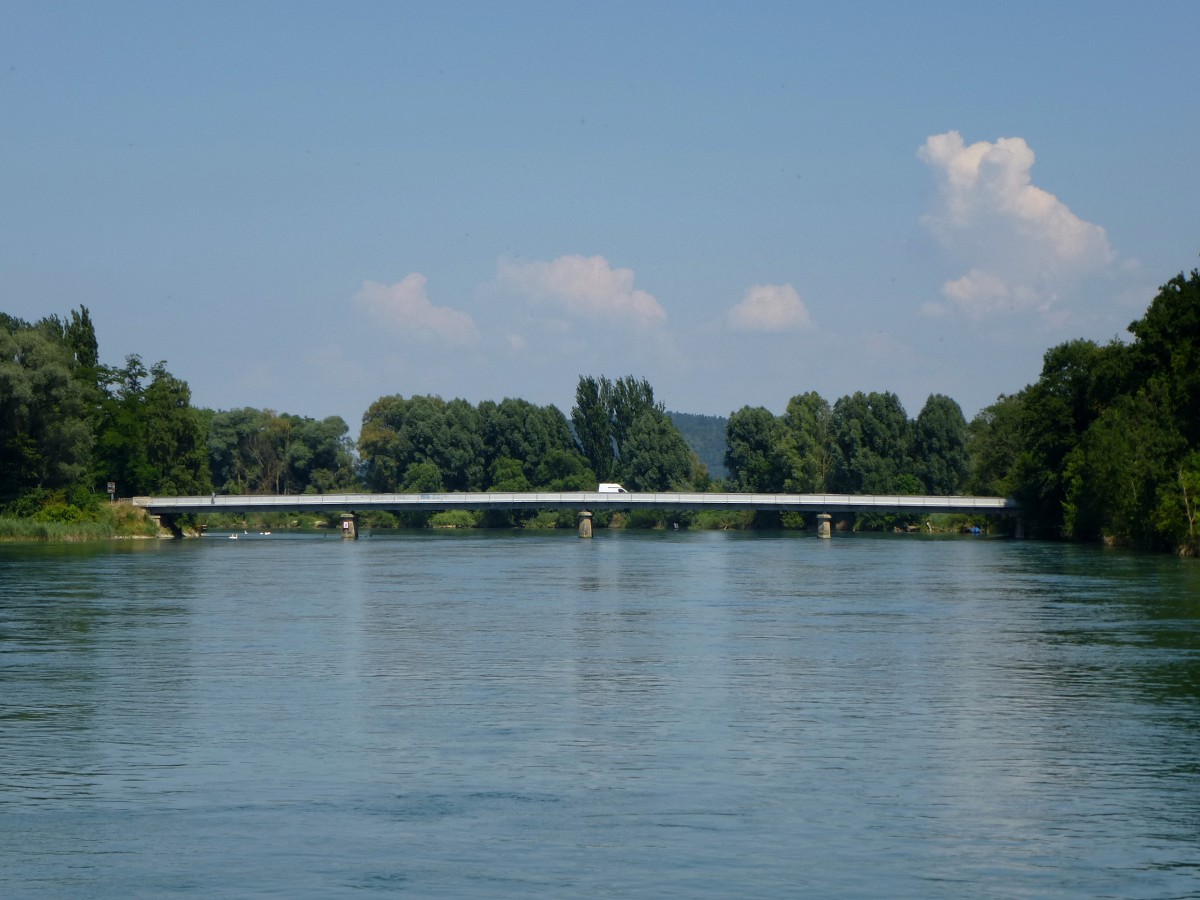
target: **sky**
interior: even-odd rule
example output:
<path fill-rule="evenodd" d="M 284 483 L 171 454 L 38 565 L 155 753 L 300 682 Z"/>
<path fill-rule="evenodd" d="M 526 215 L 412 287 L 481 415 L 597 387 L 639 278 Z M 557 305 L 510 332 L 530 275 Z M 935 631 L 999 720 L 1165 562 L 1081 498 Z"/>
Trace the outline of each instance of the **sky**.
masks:
<path fill-rule="evenodd" d="M 968 416 L 1037 379 L 1045 350 L 1066 340 L 1121 338 L 1167 280 L 1200 265 L 1200 72 L 1193 57 L 1200 2 L 901 3 L 526 2 L 63 2 L 0 0 L 0 310 L 31 321 L 86 306 L 96 326 L 102 361 L 116 366 L 133 353 L 189 382 L 194 405 L 344 417 L 354 438 L 371 402 L 391 394 L 555 404 L 569 415 L 580 374 L 646 378 L 668 410 L 724 416 L 747 405 L 782 413 L 791 396 L 814 390 L 831 402 L 856 391 L 894 391 L 914 418 L 931 393 L 952 396 Z"/>

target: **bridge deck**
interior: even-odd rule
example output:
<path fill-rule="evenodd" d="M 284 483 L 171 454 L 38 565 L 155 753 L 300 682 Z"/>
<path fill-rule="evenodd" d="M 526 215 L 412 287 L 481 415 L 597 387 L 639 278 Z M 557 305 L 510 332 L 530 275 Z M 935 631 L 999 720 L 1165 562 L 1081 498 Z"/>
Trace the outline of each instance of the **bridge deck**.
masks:
<path fill-rule="evenodd" d="M 859 512 L 894 513 L 905 512 L 1010 515 L 1020 511 L 1015 500 L 998 497 L 756 493 L 669 493 L 527 492 L 450 492 L 446 493 L 396 494 L 359 493 L 355 494 L 158 497 L 134 497 L 131 503 L 159 515 L 265 511 L 360 512 L 372 509 L 394 511 L 468 509 L 477 510 L 550 509 L 623 510 L 652 509 L 769 510 L 836 513 Z"/>

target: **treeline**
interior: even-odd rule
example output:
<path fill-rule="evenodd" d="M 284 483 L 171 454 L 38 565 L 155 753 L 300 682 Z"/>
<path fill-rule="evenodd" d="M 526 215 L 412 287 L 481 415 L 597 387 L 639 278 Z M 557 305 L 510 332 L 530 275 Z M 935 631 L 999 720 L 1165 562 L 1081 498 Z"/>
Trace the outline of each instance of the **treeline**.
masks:
<path fill-rule="evenodd" d="M 752 491 L 1000 495 L 1015 497 L 1022 505 L 1022 520 L 1032 536 L 1108 543 L 1194 555 L 1200 552 L 1197 503 L 1200 498 L 1200 272 L 1181 274 L 1163 286 L 1143 317 L 1129 325 L 1131 341 L 1069 341 L 1047 351 L 1039 380 L 1015 394 L 1002 396 L 967 424 L 957 404 L 947 396 L 931 395 L 915 420 L 910 421 L 894 393 L 855 393 L 830 405 L 814 392 L 795 396 L 778 418 L 763 408 L 745 408 L 731 415 L 727 425 L 725 460 L 731 488 Z"/>
<path fill-rule="evenodd" d="M 730 416 L 727 426 L 725 462 L 732 490 L 762 492 L 949 495 L 963 492 L 968 476 L 967 424 L 958 403 L 942 395 L 931 395 L 915 420 L 909 419 L 898 397 L 892 393 L 858 392 L 841 398 L 831 405 L 814 391 L 791 398 L 783 415 L 777 417 L 763 407 L 745 407 Z"/>
<path fill-rule="evenodd" d="M 364 416 L 358 448 L 363 478 L 368 489 L 380 492 L 493 491 L 592 491 L 601 481 L 620 481 L 632 490 L 653 491 L 707 488 L 707 474 L 655 398 L 650 383 L 631 376 L 615 379 L 580 377 L 570 420 L 555 405 L 540 407 L 518 398 L 473 405 L 462 399 L 447 401 L 435 396 L 386 396 L 374 402 Z"/>
<path fill-rule="evenodd" d="M 211 411 L 192 407 L 189 385 L 169 372 L 162 361 L 147 367 L 138 355 L 129 355 L 122 366 L 101 365 L 93 322 L 85 306 L 63 318 L 53 315 L 32 324 L 0 312 L 0 514 L 52 522 L 89 521 L 98 513 L 110 482 L 120 495 L 196 495 L 218 490 L 224 493 L 289 492 L 348 489 L 359 485 L 346 422 L 336 417 L 320 421 L 262 410 Z"/>
<path fill-rule="evenodd" d="M 634 491 L 715 490 L 816 493 L 969 494 L 1014 496 L 1021 502 L 1026 526 L 1036 536 L 1107 542 L 1196 553 L 1200 468 L 1200 274 L 1168 281 L 1142 318 L 1130 325 L 1130 342 L 1071 341 L 1047 351 L 1039 380 L 1015 394 L 1003 396 L 967 423 L 956 401 L 935 393 L 912 420 L 894 393 L 852 393 L 831 404 L 814 392 L 795 395 L 781 415 L 748 406 L 731 414 L 724 427 L 724 477 L 714 479 L 644 379 L 581 376 L 570 414 L 513 398 L 476 404 L 432 396 L 382 396 L 366 411 L 357 443 L 338 416 L 319 420 L 259 409 L 217 411 L 192 408 L 189 388 L 160 362 L 148 367 L 135 355 L 118 368 L 102 365 L 88 308 L 30 323 L 0 313 L 0 514 L 58 520 L 87 516 L 105 497 L 106 482 L 115 481 L 120 495 L 159 494 L 336 492 L 365 489 L 383 492 L 594 490 L 597 482 L 618 481 Z M 760 524 L 779 524 L 778 517 L 761 516 Z"/>
<path fill-rule="evenodd" d="M 1200 552 L 1196 503 L 1200 497 L 1200 272 L 1194 269 L 1187 278 L 1182 273 L 1162 287 L 1143 317 L 1129 325 L 1131 342 L 1113 341 L 1104 345 L 1084 340 L 1069 341 L 1046 352 L 1040 379 L 1016 394 L 999 398 L 971 423 L 972 487 L 979 492 L 1011 495 L 1020 500 L 1035 535 L 1088 541 L 1099 540 L 1157 550 L 1170 549 L 1193 555 Z"/>

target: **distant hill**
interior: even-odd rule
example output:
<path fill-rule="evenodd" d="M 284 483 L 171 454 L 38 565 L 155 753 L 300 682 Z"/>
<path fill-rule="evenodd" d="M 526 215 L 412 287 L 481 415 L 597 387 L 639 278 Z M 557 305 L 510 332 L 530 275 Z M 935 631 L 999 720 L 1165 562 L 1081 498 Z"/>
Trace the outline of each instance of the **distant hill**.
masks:
<path fill-rule="evenodd" d="M 726 417 L 674 412 L 668 411 L 667 414 L 678 429 L 689 446 L 706 466 L 711 477 L 716 478 L 726 478 L 727 474 L 724 464 L 724 455 L 726 447 Z"/>

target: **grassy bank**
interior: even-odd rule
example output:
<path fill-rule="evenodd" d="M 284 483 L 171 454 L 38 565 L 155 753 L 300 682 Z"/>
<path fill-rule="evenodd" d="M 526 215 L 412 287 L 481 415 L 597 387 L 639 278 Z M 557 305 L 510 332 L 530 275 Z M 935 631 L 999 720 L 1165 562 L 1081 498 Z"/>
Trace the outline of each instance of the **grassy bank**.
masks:
<path fill-rule="evenodd" d="M 65 520 L 45 515 L 26 517 L 0 516 L 0 541 L 82 542 L 127 538 L 152 538 L 157 536 L 157 527 L 144 511 L 125 504 L 105 504 Z"/>

